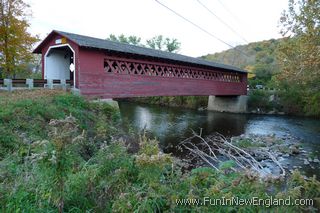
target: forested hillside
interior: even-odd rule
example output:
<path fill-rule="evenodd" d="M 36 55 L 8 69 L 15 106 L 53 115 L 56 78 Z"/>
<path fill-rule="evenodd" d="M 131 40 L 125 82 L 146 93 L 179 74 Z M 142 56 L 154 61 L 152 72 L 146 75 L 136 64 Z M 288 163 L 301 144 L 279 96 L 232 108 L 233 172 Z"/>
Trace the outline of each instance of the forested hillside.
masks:
<path fill-rule="evenodd" d="M 200 57 L 207 60 L 215 61 L 221 63 L 228 64 L 245 69 L 246 70 L 255 74 L 256 76 L 256 80 L 250 80 L 251 85 L 254 84 L 268 84 L 274 74 L 276 74 L 279 70 L 276 57 L 277 53 L 277 49 L 282 41 L 282 39 L 272 39 L 263 41 L 250 43 L 246 45 L 241 45 L 231 49 L 217 53 L 207 55 Z"/>

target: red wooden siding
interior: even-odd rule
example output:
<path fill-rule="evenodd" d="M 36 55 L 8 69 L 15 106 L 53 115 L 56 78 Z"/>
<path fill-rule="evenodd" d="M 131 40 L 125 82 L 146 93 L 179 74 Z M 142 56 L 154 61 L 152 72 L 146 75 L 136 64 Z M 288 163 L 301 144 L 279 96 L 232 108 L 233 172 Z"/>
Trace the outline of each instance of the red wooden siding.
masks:
<path fill-rule="evenodd" d="M 110 53 L 84 48 L 80 48 L 79 55 L 80 66 L 79 86 L 81 94 L 92 97 L 109 98 L 131 97 L 144 96 L 174 96 L 197 95 L 245 95 L 247 91 L 247 74 L 243 73 L 228 71 L 230 72 L 217 69 L 200 68 L 195 66 L 179 65 L 173 62 L 162 62 L 143 58 L 136 56 L 130 59 L 124 56 L 120 57 L 116 57 Z"/>

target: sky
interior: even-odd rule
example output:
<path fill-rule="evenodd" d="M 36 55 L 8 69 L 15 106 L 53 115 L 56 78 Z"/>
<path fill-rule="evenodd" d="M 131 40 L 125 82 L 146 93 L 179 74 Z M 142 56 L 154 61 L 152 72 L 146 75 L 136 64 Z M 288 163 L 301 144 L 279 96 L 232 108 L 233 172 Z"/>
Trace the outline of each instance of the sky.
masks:
<path fill-rule="evenodd" d="M 53 30 L 57 30 L 100 38 L 107 38 L 110 34 L 121 35 L 136 35 L 144 40 L 149 39 L 157 35 L 161 35 L 172 38 L 176 38 L 181 44 L 180 54 L 196 57 L 225 50 L 237 45 L 274 38 L 281 38 L 280 32 L 279 21 L 282 11 L 287 8 L 287 0 L 157 0 L 183 16 L 209 33 L 204 32 L 161 5 L 155 0 L 36 0 L 25 0 L 31 6 L 32 14 L 30 21 L 31 26 L 29 30 L 33 35 L 37 34 L 42 39 Z M 202 6 L 203 5 L 208 8 L 210 12 Z"/>

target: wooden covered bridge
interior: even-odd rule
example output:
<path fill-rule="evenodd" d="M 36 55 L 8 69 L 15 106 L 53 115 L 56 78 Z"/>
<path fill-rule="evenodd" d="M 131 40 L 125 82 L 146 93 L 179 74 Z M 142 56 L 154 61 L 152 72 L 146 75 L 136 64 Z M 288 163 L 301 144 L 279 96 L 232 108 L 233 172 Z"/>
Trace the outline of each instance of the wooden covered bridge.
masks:
<path fill-rule="evenodd" d="M 54 30 L 44 39 L 34 51 L 34 53 L 42 54 L 42 71 L 43 79 L 59 79 L 72 80 L 74 89 L 82 95 L 97 98 L 120 98 L 150 96 L 186 96 L 190 95 L 195 96 L 201 95 L 216 96 L 239 96 L 247 94 L 247 74 L 245 71 L 232 66 L 212 62 L 200 59 L 172 53 L 101 39 Z"/>

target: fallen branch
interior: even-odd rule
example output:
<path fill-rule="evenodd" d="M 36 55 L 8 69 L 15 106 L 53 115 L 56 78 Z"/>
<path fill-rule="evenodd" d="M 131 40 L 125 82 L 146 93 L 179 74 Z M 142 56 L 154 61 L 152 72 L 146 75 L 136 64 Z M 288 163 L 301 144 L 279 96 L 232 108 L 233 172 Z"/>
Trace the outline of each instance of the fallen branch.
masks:
<path fill-rule="evenodd" d="M 272 161 L 276 163 L 281 170 L 282 172 L 283 173 L 279 176 L 285 176 L 286 174 L 285 170 L 281 165 L 277 159 L 269 152 L 266 152 L 270 155 L 269 156 L 272 160 Z"/>
<path fill-rule="evenodd" d="M 195 157 L 199 158 L 205 162 L 214 169 L 219 171 L 217 165 L 222 162 L 217 155 L 223 156 L 235 162 L 237 166 L 241 169 L 245 170 L 249 170 L 256 173 L 261 177 L 268 177 L 277 178 L 277 176 L 271 174 L 266 172 L 263 167 L 249 152 L 242 148 L 236 146 L 230 142 L 222 135 L 218 133 L 204 138 L 201 136 L 202 130 L 199 135 L 193 131 L 193 135 L 180 143 L 179 146 L 187 150 Z M 286 172 L 274 155 L 269 152 L 265 150 L 258 150 L 267 156 L 280 168 L 282 172 L 279 176 L 285 176 Z M 196 139 L 198 142 L 191 142 Z"/>

